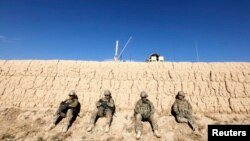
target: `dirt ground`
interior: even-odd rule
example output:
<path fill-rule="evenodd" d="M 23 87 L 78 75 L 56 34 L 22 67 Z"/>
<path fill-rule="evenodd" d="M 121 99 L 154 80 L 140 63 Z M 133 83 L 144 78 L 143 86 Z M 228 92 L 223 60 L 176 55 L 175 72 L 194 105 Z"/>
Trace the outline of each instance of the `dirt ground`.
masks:
<path fill-rule="evenodd" d="M 66 133 L 62 133 L 62 130 L 65 120 L 64 118 L 53 130 L 47 131 L 47 129 L 52 120 L 53 114 L 56 110 L 54 109 L 32 110 L 28 109 L 8 108 L 2 108 L 0 111 L 0 122 L 1 126 L 0 131 L 0 140 L 7 141 L 78 141 L 121 141 L 125 140 L 136 141 L 135 137 L 134 122 L 133 114 L 131 111 L 127 111 L 117 112 L 114 117 L 109 133 L 105 133 L 104 129 L 105 122 L 105 118 L 100 118 L 97 122 L 95 127 L 92 132 L 87 132 L 86 129 L 87 129 L 90 117 L 90 113 L 81 112 L 75 121 Z M 210 124 L 250 124 L 250 115 L 238 114 L 208 114 L 210 113 L 204 115 L 194 114 L 196 120 L 199 128 L 198 133 L 194 133 L 188 125 L 183 123 L 177 123 L 174 117 L 170 115 L 159 115 L 157 116 L 159 128 L 162 137 L 158 139 L 154 136 L 149 123 L 144 121 L 143 126 L 143 132 L 142 136 L 141 141 L 195 141 L 207 141 L 207 126 Z"/>

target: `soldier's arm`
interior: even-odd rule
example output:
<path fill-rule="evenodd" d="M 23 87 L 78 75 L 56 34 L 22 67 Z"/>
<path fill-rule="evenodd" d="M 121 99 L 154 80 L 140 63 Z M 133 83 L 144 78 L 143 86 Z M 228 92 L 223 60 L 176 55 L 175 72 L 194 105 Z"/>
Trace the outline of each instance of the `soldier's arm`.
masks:
<path fill-rule="evenodd" d="M 76 99 L 75 98 L 71 104 L 70 102 L 68 106 L 71 108 L 73 108 L 77 107 L 78 103 L 78 100 Z"/>
<path fill-rule="evenodd" d="M 63 101 L 61 102 L 69 103 L 70 101 L 70 99 L 66 99 Z"/>
<path fill-rule="evenodd" d="M 106 104 L 110 107 L 113 108 L 115 104 L 114 105 L 114 100 L 113 99 L 109 99 L 111 100 Z"/>
<path fill-rule="evenodd" d="M 191 114 L 192 112 L 192 107 L 189 101 L 187 101 L 188 105 L 188 110 Z"/>
<path fill-rule="evenodd" d="M 97 101 L 96 104 L 97 107 L 101 106 L 102 102 L 101 104 L 102 99 L 101 99 Z"/>
<path fill-rule="evenodd" d="M 139 109 L 140 105 L 138 100 L 135 106 L 135 110 L 134 108 L 135 113 L 139 113 Z"/>
<path fill-rule="evenodd" d="M 177 114 L 179 114 L 178 105 L 177 107 L 177 102 L 175 101 L 173 105 L 173 111 Z"/>
<path fill-rule="evenodd" d="M 152 102 L 150 100 L 149 102 L 151 109 L 150 113 L 153 114 L 155 113 L 155 108 Z"/>

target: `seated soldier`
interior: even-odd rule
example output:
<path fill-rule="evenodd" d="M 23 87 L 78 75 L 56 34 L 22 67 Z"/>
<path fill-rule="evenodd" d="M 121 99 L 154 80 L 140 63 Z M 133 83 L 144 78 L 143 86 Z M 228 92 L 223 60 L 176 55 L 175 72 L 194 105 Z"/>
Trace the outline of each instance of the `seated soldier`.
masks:
<path fill-rule="evenodd" d="M 195 131 L 197 129 L 195 121 L 192 115 L 192 107 L 188 100 L 184 99 L 185 97 L 185 93 L 183 91 L 179 91 L 176 97 L 176 99 L 173 105 L 173 111 L 175 115 L 175 117 L 177 121 L 177 122 L 182 123 L 189 123 L 191 126 L 193 131 Z"/>
<path fill-rule="evenodd" d="M 70 91 L 69 95 L 68 93 L 69 98 L 61 102 L 59 107 L 54 116 L 53 121 L 50 125 L 48 129 L 49 130 L 53 129 L 56 125 L 59 119 L 59 118 L 63 118 L 67 117 L 67 121 L 63 129 L 63 132 L 67 132 L 68 129 L 72 121 L 72 118 L 78 114 L 77 112 L 77 108 L 79 105 L 78 98 L 75 92 L 76 91 Z"/>
<path fill-rule="evenodd" d="M 161 137 L 158 131 L 158 126 L 154 117 L 155 109 L 153 103 L 149 100 L 147 98 L 148 96 L 146 92 L 142 91 L 140 95 L 141 97 L 141 99 L 137 101 L 134 111 L 135 119 L 136 117 L 135 129 L 137 134 L 136 135 L 136 139 L 140 139 L 141 138 L 142 130 L 142 121 L 147 121 L 151 122 L 153 129 L 154 135 L 158 138 L 160 138 Z"/>
<path fill-rule="evenodd" d="M 109 130 L 110 125 L 112 120 L 112 116 L 113 116 L 115 110 L 115 106 L 114 101 L 111 96 L 111 92 L 108 90 L 104 91 L 104 93 L 105 97 L 100 99 L 96 102 L 96 107 L 95 112 L 94 110 L 91 116 L 90 125 L 87 130 L 89 133 L 94 127 L 95 123 L 99 117 L 106 117 L 107 119 L 106 118 L 106 123 L 105 132 L 108 132 Z"/>

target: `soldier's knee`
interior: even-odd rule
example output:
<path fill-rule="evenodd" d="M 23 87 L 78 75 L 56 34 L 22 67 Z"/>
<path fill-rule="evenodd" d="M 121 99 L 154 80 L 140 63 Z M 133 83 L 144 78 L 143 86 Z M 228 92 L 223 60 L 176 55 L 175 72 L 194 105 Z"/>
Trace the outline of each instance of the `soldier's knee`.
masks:
<path fill-rule="evenodd" d="M 189 122 L 188 121 L 186 118 L 180 117 L 178 117 L 176 118 L 177 122 L 182 123 L 184 122 L 185 123 Z"/>
<path fill-rule="evenodd" d="M 73 116 L 73 110 L 71 109 L 70 108 L 67 112 L 67 116 Z"/>
<path fill-rule="evenodd" d="M 150 115 L 149 119 L 150 121 L 154 121 L 155 119 L 154 114 L 153 114 L 151 115 Z"/>
<path fill-rule="evenodd" d="M 136 114 L 135 118 L 137 119 L 135 120 L 142 120 L 142 118 L 141 114 Z"/>

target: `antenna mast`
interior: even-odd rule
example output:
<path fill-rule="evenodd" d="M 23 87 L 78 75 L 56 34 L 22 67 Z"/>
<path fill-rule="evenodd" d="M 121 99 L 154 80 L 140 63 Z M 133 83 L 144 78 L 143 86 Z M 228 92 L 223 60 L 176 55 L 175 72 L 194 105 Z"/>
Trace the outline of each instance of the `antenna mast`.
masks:
<path fill-rule="evenodd" d="M 114 61 L 117 61 L 118 59 L 117 55 L 118 53 L 118 40 L 116 40 L 116 45 L 115 52 Z"/>
<path fill-rule="evenodd" d="M 125 49 L 132 38 L 131 35 L 130 37 L 126 43 L 122 50 L 118 56 L 119 59 Z"/>
<path fill-rule="evenodd" d="M 199 56 L 198 51 L 197 42 L 195 40 L 195 44 L 196 52 L 197 62 L 199 62 Z"/>

